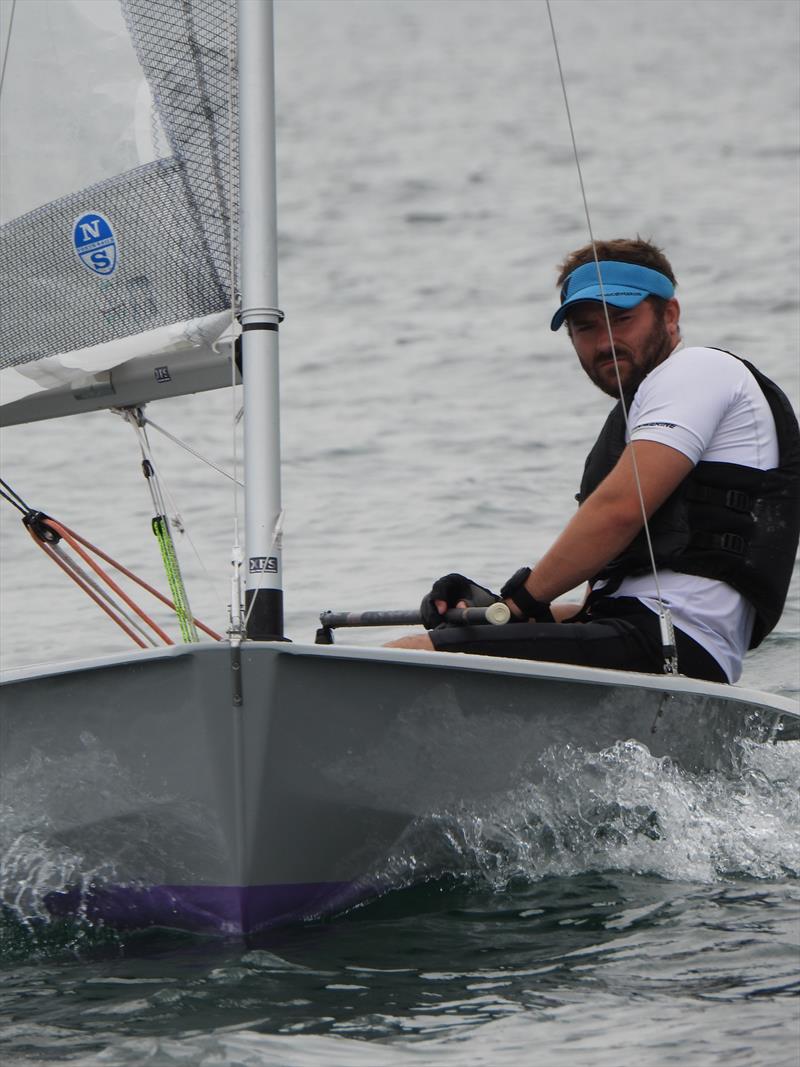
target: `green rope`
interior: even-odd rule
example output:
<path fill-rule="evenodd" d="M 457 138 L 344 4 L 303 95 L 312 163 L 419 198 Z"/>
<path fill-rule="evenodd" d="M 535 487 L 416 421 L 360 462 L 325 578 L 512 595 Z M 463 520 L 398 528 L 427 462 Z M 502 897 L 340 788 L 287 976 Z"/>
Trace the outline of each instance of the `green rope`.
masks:
<path fill-rule="evenodd" d="M 178 561 L 166 516 L 160 515 L 152 519 L 152 528 L 158 542 L 170 590 L 175 607 L 182 637 L 185 643 L 193 643 L 199 641 Z"/>

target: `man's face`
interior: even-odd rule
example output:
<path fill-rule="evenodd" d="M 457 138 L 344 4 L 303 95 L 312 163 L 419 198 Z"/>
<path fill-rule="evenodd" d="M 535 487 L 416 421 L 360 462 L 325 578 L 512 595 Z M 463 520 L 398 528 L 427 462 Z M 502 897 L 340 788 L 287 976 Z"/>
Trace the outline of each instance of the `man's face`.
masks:
<path fill-rule="evenodd" d="M 671 300 L 658 310 L 646 299 L 634 308 L 624 309 L 608 306 L 608 313 L 622 388 L 628 395 L 634 391 L 649 372 L 669 355 L 678 340 L 677 326 L 679 310 L 677 301 Z M 617 380 L 608 328 L 602 303 L 587 301 L 575 305 L 567 317 L 571 339 L 582 366 L 590 378 L 602 391 L 613 397 L 619 396 L 619 384 Z"/>

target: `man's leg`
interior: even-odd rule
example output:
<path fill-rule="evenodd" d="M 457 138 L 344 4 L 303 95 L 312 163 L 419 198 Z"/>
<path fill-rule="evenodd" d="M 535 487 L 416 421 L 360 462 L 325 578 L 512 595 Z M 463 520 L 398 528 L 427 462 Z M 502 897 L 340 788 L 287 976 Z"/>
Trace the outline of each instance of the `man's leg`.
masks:
<path fill-rule="evenodd" d="M 461 652 L 655 673 L 662 673 L 664 660 L 657 615 L 645 608 L 623 618 L 600 618 L 578 623 L 512 623 L 502 626 L 448 627 L 431 631 L 430 636 L 436 650 Z M 727 681 L 723 671 L 710 655 L 685 634 L 676 631 L 679 669 L 683 674 L 715 681 Z"/>

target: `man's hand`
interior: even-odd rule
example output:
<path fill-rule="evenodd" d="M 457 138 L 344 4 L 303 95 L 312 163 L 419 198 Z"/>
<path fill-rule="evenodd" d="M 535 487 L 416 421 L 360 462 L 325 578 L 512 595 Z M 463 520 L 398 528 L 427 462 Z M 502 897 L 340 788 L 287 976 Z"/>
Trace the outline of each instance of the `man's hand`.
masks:
<path fill-rule="evenodd" d="M 431 589 L 422 600 L 420 608 L 423 624 L 429 630 L 439 625 L 444 621 L 442 617 L 448 608 L 477 606 L 475 607 L 486 607 L 501 600 L 500 596 L 459 573 L 451 573 L 436 580 Z"/>
<path fill-rule="evenodd" d="M 583 504 L 551 547 L 539 561 L 526 582 L 526 587 L 532 596 L 541 600 L 552 600 L 592 577 L 627 547 L 643 526 L 642 510 L 633 469 L 632 453 L 634 449 L 645 511 L 648 518 L 665 502 L 693 468 L 691 460 L 678 450 L 656 442 L 640 441 L 627 446 L 614 469 Z M 427 633 L 397 639 L 385 646 L 433 650 L 434 646 Z M 455 605 L 435 596 L 436 585 L 429 594 L 431 608 L 438 614 L 452 606 L 466 606 L 463 601 Z M 555 605 L 554 616 L 559 621 L 567 621 L 578 605 Z"/>

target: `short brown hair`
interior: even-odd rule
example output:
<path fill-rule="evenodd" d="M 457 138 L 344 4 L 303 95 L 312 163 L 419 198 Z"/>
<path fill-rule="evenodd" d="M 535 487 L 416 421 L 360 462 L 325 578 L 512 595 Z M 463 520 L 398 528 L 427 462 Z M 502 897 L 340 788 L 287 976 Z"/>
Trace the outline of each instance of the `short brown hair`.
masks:
<path fill-rule="evenodd" d="M 662 250 L 649 240 L 642 239 L 638 236 L 634 239 L 619 239 L 595 242 L 598 261 L 614 261 L 631 263 L 658 271 L 663 274 L 675 285 L 677 284 L 672 268 Z M 594 249 L 592 244 L 587 244 L 569 254 L 558 268 L 559 272 L 556 286 L 560 289 L 566 279 L 574 270 L 583 265 L 594 261 Z"/>

